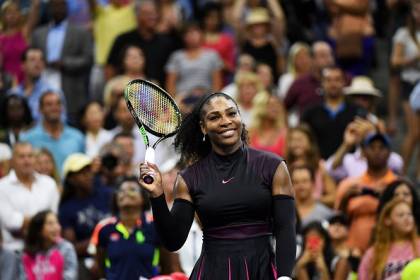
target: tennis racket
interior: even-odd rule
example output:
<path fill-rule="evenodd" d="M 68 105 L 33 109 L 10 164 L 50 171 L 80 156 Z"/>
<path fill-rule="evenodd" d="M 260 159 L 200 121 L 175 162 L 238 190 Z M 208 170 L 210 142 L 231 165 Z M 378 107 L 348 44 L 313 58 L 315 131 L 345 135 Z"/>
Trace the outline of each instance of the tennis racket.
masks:
<path fill-rule="evenodd" d="M 140 131 L 143 140 L 146 147 L 145 162 L 151 163 L 155 164 L 155 148 L 161 141 L 176 134 L 181 124 L 181 114 L 177 105 L 170 95 L 164 90 L 155 84 L 145 80 L 137 79 L 129 82 L 126 86 L 124 91 L 124 95 L 127 106 Z M 151 146 L 147 132 L 160 138 Z M 149 184 L 153 183 L 154 178 L 147 174 L 142 178 L 145 183 Z"/>

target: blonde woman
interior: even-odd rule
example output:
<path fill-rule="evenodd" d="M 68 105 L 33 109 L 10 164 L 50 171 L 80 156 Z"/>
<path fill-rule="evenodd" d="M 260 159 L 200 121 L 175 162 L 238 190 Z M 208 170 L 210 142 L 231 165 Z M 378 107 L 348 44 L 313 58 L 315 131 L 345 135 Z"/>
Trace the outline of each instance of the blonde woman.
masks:
<path fill-rule="evenodd" d="M 253 106 L 253 101 L 256 95 L 261 92 L 264 92 L 262 83 L 260 82 L 259 78 L 255 73 L 249 72 L 242 72 L 236 75 L 235 80 L 237 91 L 235 99 L 238 104 L 239 109 L 243 122 L 247 127 L 250 126 L 252 117 L 251 118 L 251 113 Z"/>
<path fill-rule="evenodd" d="M 303 42 L 295 42 L 289 50 L 287 72 L 280 76 L 278 83 L 278 91 L 277 93 L 280 98 L 284 99 L 291 85 L 295 79 L 305 74 L 307 74 L 311 71 L 312 62 L 309 45 Z"/>
<path fill-rule="evenodd" d="M 419 257 L 420 247 L 420 243 L 417 233 L 411 206 L 405 201 L 401 199 L 396 199 L 388 203 L 381 212 L 376 228 L 373 246 L 365 253 L 359 267 L 358 276 L 358 280 L 383 280 L 400 279 L 401 273 L 405 266 L 412 260 Z"/>
<path fill-rule="evenodd" d="M 250 136 L 250 146 L 254 148 L 271 152 L 281 156 L 285 156 L 287 127 L 286 126 L 286 112 L 280 99 L 276 96 L 267 94 L 265 91 L 257 94 L 253 102 L 253 108 L 251 112 L 251 118 L 252 116 L 251 125 L 249 130 Z"/>

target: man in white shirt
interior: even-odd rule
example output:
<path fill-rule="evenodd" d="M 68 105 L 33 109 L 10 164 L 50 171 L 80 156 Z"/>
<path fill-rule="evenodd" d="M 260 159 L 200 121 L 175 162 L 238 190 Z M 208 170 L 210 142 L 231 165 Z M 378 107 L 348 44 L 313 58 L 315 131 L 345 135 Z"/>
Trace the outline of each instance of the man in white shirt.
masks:
<path fill-rule="evenodd" d="M 12 169 L 5 178 L 0 179 L 0 224 L 3 230 L 4 243 L 4 247 L 8 249 L 19 251 L 23 249 L 23 233 L 26 229 L 29 223 L 31 217 L 40 211 L 48 209 L 56 212 L 58 207 L 59 197 L 58 189 L 54 180 L 48 176 L 36 173 L 34 169 L 35 163 L 34 151 L 30 143 L 16 143 L 13 150 L 12 163 Z"/>

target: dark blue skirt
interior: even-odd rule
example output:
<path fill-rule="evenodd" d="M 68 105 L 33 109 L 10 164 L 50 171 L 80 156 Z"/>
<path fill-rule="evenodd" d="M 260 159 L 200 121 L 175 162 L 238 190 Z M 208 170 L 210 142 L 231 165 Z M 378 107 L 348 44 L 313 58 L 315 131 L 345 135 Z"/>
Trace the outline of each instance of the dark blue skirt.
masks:
<path fill-rule="evenodd" d="M 273 249 L 271 242 L 270 236 L 263 236 L 253 238 L 230 240 L 216 239 L 204 240 L 201 255 L 194 267 L 190 279 L 197 280 L 270 280 L 277 279 Z"/>

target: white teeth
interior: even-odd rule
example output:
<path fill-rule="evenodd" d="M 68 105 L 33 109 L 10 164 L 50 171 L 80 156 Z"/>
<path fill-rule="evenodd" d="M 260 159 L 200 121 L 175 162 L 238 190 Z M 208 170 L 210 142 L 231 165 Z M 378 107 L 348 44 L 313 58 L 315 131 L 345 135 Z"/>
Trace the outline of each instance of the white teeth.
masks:
<path fill-rule="evenodd" d="M 220 134 L 223 135 L 221 136 L 228 137 L 233 136 L 235 132 L 234 130 L 228 130 Z"/>

